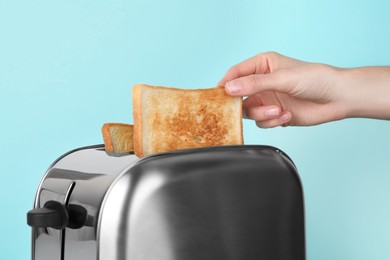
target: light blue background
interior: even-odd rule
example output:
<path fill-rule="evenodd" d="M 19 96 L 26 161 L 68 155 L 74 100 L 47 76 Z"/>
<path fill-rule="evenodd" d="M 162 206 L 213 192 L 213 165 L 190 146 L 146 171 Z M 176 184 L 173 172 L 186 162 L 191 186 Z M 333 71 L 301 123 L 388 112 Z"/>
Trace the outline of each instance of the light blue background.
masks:
<path fill-rule="evenodd" d="M 40 0 L 34 1 L 0 0 L 0 110 L 1 172 L 0 259 L 28 259 L 30 255 L 30 229 L 26 224 L 26 213 L 32 206 L 35 190 L 43 174 L 52 161 L 68 150 L 86 145 L 102 143 L 100 126 L 107 121 L 132 122 L 131 86 L 137 82 L 187 88 L 200 88 L 213 87 L 230 66 L 258 53 L 271 50 L 303 60 L 321 62 L 343 67 L 370 65 L 390 65 L 390 1 L 383 0 L 349 1 L 334 0 L 322 1 L 267 1 L 243 0 L 239 1 L 121 0 Z M 390 259 L 390 122 L 365 119 L 351 119 L 313 127 L 292 127 L 267 130 L 259 129 L 250 120 L 243 123 L 246 144 L 268 144 L 279 147 L 292 157 L 300 171 L 305 191 L 307 234 L 307 254 L 309 260 L 342 260 Z"/>

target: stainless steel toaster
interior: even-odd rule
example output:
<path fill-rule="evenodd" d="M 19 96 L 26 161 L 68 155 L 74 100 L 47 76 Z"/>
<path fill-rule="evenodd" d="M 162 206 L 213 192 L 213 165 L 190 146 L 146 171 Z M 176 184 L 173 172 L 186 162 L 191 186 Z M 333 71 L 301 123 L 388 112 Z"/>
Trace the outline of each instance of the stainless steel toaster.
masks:
<path fill-rule="evenodd" d="M 302 186 L 295 166 L 286 154 L 274 147 L 253 145 L 227 146 L 191 149 L 159 154 L 141 159 L 132 154 L 118 155 L 106 153 L 102 144 L 72 150 L 56 160 L 45 174 L 38 187 L 33 209 L 27 213 L 27 222 L 32 227 L 32 260 L 39 260 L 220 260 L 305 260 L 304 206 Z"/>

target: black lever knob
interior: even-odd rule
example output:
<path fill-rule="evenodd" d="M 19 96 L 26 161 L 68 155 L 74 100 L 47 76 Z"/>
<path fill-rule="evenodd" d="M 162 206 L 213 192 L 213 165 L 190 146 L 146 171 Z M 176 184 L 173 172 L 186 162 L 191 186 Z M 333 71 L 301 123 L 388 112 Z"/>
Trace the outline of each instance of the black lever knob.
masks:
<path fill-rule="evenodd" d="M 44 205 L 44 207 L 31 210 L 27 213 L 27 223 L 32 227 L 49 227 L 57 229 L 64 229 L 68 225 L 69 219 L 68 210 L 64 205 L 59 202 L 55 201 L 47 201 Z"/>
<path fill-rule="evenodd" d="M 69 220 L 67 227 L 72 229 L 76 229 L 80 228 L 84 226 L 87 220 L 88 216 L 87 210 L 83 207 L 79 205 L 71 204 L 69 204 L 67 208 L 68 208 Z"/>

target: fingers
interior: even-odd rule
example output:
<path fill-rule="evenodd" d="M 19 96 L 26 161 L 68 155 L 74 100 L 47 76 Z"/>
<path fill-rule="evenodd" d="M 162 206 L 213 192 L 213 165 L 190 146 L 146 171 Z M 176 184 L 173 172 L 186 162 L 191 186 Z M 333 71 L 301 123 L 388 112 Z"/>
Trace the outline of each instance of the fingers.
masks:
<path fill-rule="evenodd" d="M 279 126 L 287 126 L 291 120 L 292 116 L 290 112 L 288 111 L 284 111 L 279 117 L 271 119 L 260 121 L 256 121 L 256 125 L 261 128 L 271 128 Z"/>
<path fill-rule="evenodd" d="M 245 118 L 252 119 L 256 121 L 262 121 L 274 118 L 279 117 L 281 113 L 282 112 L 280 107 L 276 106 L 272 105 L 274 106 L 265 106 L 249 107 L 242 109 L 246 112 L 243 113 Z"/>
<path fill-rule="evenodd" d="M 285 93 L 290 91 L 290 84 L 288 80 L 290 78 L 283 75 L 280 71 L 269 74 L 259 74 L 246 76 L 230 81 L 225 84 L 225 90 L 229 95 L 236 96 L 249 96 L 261 92 L 269 90 Z"/>
<path fill-rule="evenodd" d="M 256 121 L 256 125 L 261 128 L 272 128 L 278 126 L 284 126 L 290 122 L 292 117 L 291 112 L 287 111 L 283 111 L 279 106 L 272 105 L 270 106 L 262 106 L 248 107 L 243 109 L 243 115 L 245 118 L 252 119 Z"/>
<path fill-rule="evenodd" d="M 238 78 L 256 73 L 256 66 L 257 61 L 256 56 L 251 58 L 250 58 L 230 68 L 226 73 L 223 78 L 219 81 L 218 85 L 223 86 L 225 85 L 225 83 L 233 79 Z"/>
<path fill-rule="evenodd" d="M 306 62 L 290 58 L 274 52 L 268 52 L 264 53 L 261 53 L 238 64 L 229 69 L 225 75 L 218 84 L 220 86 L 225 86 L 226 92 L 233 96 L 247 96 L 261 91 L 270 90 L 290 94 L 293 92 L 297 75 L 288 69 L 291 68 L 306 64 Z"/>
<path fill-rule="evenodd" d="M 223 77 L 218 84 L 219 85 L 224 87 L 225 83 L 234 79 L 254 74 L 264 74 L 270 72 L 270 59 L 279 55 L 279 54 L 271 52 L 259 54 L 244 61 L 230 68 Z"/>

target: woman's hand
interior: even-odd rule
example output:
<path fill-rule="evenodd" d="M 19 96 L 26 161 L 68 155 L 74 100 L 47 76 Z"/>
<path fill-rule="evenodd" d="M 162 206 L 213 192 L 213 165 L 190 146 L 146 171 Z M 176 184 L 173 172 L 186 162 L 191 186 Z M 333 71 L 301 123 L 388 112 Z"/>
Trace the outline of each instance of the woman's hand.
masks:
<path fill-rule="evenodd" d="M 236 65 L 229 69 L 218 85 L 224 85 L 227 93 L 233 96 L 248 96 L 243 103 L 244 116 L 256 121 L 257 126 L 264 128 L 289 125 L 302 126 L 314 125 L 345 118 L 358 116 L 390 119 L 390 67 L 378 67 L 351 69 L 342 69 L 322 64 L 310 63 L 292 59 L 274 52 L 269 52 L 257 55 Z M 379 112 L 387 108 L 387 113 Z M 372 76 L 373 71 L 378 76 Z M 383 91 L 378 95 L 377 90 Z M 376 100 L 380 103 L 373 104 Z M 383 80 L 378 80 L 379 76 Z"/>

